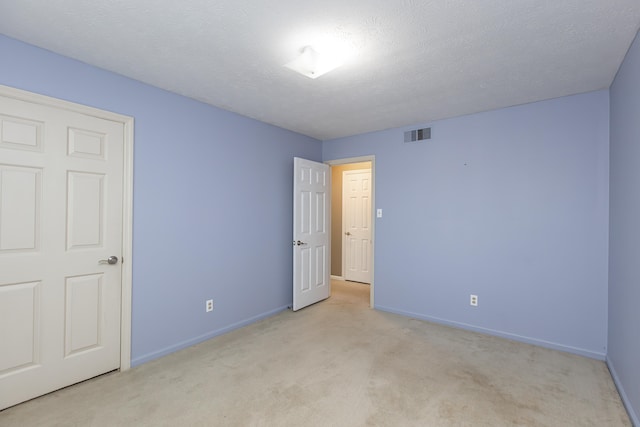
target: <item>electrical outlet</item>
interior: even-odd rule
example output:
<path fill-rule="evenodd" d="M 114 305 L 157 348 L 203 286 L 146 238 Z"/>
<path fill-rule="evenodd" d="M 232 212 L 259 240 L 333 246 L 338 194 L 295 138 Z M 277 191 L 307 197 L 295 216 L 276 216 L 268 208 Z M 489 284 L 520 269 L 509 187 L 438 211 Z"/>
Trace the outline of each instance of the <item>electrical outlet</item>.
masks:
<path fill-rule="evenodd" d="M 206 312 L 210 312 L 213 311 L 214 306 L 213 301 L 214 300 L 210 299 L 206 301 Z"/>
<path fill-rule="evenodd" d="M 470 297 L 470 305 L 473 306 L 478 306 L 478 296 L 476 295 L 471 294 Z"/>

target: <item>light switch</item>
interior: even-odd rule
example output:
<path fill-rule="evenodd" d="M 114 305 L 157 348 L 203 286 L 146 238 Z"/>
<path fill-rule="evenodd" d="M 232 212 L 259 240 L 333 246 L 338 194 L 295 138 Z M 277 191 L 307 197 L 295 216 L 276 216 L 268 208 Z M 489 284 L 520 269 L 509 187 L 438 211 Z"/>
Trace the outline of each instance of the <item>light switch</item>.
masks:
<path fill-rule="evenodd" d="M 382 209 L 377 209 L 377 218 L 382 218 Z"/>

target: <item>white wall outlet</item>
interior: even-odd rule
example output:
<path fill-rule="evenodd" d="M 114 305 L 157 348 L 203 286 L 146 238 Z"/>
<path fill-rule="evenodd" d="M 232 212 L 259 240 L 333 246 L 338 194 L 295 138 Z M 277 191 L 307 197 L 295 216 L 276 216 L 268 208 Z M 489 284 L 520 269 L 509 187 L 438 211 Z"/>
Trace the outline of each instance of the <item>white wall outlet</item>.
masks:
<path fill-rule="evenodd" d="M 212 299 L 208 299 L 210 300 L 206 300 L 206 312 L 210 312 L 213 311 L 214 306 L 213 301 Z"/>
<path fill-rule="evenodd" d="M 478 306 L 478 296 L 476 295 L 471 294 L 470 297 L 470 305 L 473 306 Z"/>

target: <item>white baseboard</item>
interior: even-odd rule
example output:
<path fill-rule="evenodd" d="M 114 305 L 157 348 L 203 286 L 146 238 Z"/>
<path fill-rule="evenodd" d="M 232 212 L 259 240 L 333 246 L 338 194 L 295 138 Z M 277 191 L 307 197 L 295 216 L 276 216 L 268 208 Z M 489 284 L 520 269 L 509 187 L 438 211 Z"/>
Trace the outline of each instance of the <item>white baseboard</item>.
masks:
<path fill-rule="evenodd" d="M 192 346 L 207 340 L 253 323 L 274 315 L 289 308 L 288 306 L 284 306 L 269 311 L 250 318 L 232 324 L 227 326 L 175 344 L 159 350 L 139 356 L 131 360 L 131 366 L 134 367 L 158 358 Z"/>
<path fill-rule="evenodd" d="M 538 346 L 562 351 L 598 360 L 605 361 L 605 353 L 569 346 L 538 339 L 486 328 L 460 322 L 420 314 L 383 306 L 375 305 L 375 309 L 430 322 L 436 323 L 491 335 Z"/>
<path fill-rule="evenodd" d="M 338 280 L 343 281 L 345 280 L 344 277 L 340 276 L 331 275 L 330 278 L 333 280 Z"/>
<path fill-rule="evenodd" d="M 640 426 L 640 419 L 636 413 L 628 396 L 619 378 L 611 360 L 607 357 L 606 363 L 609 370 L 614 381 L 616 387 L 620 395 L 626 410 L 634 426 Z"/>

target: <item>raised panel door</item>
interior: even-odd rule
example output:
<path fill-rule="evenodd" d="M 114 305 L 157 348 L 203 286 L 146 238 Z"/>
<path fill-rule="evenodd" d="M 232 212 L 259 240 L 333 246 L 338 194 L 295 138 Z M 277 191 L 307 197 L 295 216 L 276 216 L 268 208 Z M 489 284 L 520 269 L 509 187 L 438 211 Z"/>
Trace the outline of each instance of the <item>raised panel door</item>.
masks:
<path fill-rule="evenodd" d="M 343 275 L 346 280 L 367 283 L 371 283 L 371 236 L 372 232 L 371 221 L 371 170 L 351 170 L 343 172 L 343 243 L 345 258 Z"/>
<path fill-rule="evenodd" d="M 100 264 L 100 260 L 122 253 L 124 124 L 31 102 L 0 96 L 0 409 L 118 368 L 120 364 L 121 265 Z"/>
<path fill-rule="evenodd" d="M 319 301 L 328 298 L 330 294 L 329 263 L 329 223 L 330 219 L 329 208 L 329 166 L 324 164 L 294 157 L 294 204 L 293 215 L 294 219 L 293 230 L 293 311 L 298 310 Z"/>

